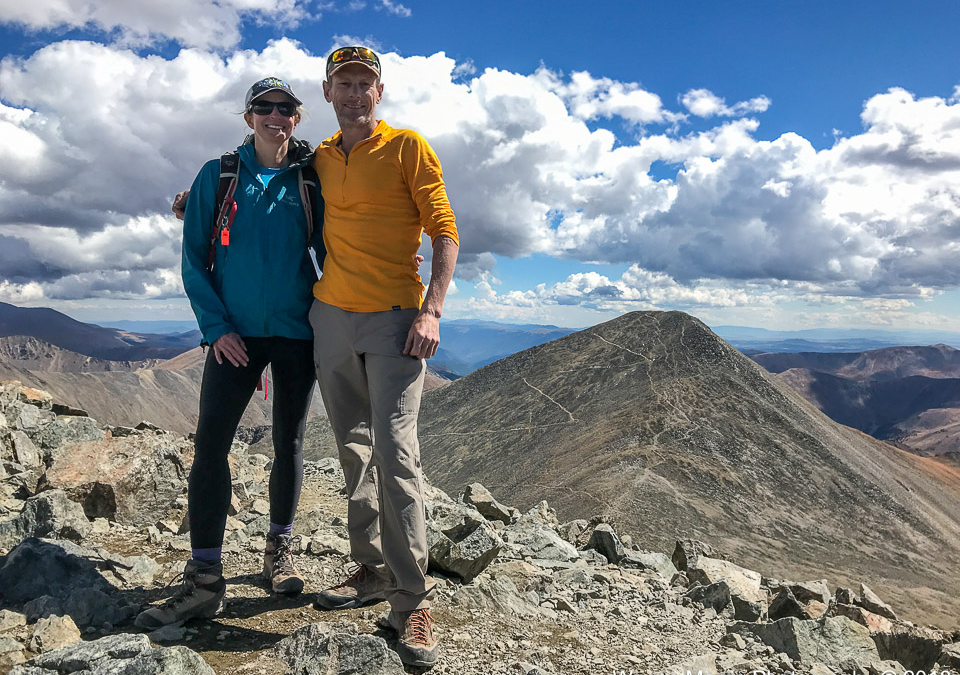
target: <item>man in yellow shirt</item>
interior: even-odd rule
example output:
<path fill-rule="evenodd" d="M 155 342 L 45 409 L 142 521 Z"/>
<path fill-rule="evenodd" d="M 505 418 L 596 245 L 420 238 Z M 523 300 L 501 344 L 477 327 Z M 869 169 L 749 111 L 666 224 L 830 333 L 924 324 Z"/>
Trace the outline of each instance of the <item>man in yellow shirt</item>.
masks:
<path fill-rule="evenodd" d="M 322 277 L 314 287 L 315 302 L 310 313 L 318 378 L 327 412 L 335 435 L 346 480 L 351 554 L 359 566 L 346 581 L 319 594 L 318 605 L 330 609 L 354 607 L 385 599 L 390 603 L 389 623 L 400 633 L 398 652 L 404 664 L 431 667 L 438 656 L 429 609 L 435 585 L 426 574 L 428 555 L 417 425 L 426 359 L 434 355 L 439 343 L 439 318 L 458 255 L 458 232 L 445 190 L 439 161 L 427 142 L 414 131 L 392 128 L 374 115 L 383 93 L 380 60 L 370 49 L 352 46 L 335 50 L 328 58 L 323 89 L 338 118 L 340 131 L 317 147 L 314 162 L 320 181 L 325 210 L 323 236 L 327 252 Z M 431 237 L 433 249 L 431 279 L 424 296 L 415 258 L 424 231 Z"/>

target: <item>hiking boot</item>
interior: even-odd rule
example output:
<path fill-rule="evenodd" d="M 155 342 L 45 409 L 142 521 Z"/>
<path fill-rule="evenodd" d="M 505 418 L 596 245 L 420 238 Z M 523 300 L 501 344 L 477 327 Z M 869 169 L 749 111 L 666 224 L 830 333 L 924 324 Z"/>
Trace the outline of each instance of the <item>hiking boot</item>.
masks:
<path fill-rule="evenodd" d="M 186 564 L 183 573 L 174 579 L 171 584 L 176 582 L 182 576 L 182 583 L 176 593 L 159 606 L 145 610 L 138 615 L 135 622 L 137 626 L 151 631 L 166 626 L 179 626 L 190 618 L 213 618 L 218 613 L 225 594 L 226 585 L 223 576 L 221 563 L 212 563 L 191 559 Z"/>
<path fill-rule="evenodd" d="M 429 668 L 435 665 L 439 654 L 438 643 L 433 634 L 432 626 L 434 621 L 427 608 L 405 612 L 398 612 L 391 610 L 386 615 L 385 620 L 386 626 L 396 631 L 399 637 L 397 651 L 402 664 L 424 668 Z M 384 622 L 377 622 L 383 626 Z"/>
<path fill-rule="evenodd" d="M 367 566 L 361 564 L 352 570 L 350 577 L 340 584 L 324 591 L 319 594 L 315 604 L 321 609 L 348 609 L 360 607 L 385 600 L 390 584 L 381 578 Z"/>
<path fill-rule="evenodd" d="M 263 578 L 271 582 L 272 590 L 277 593 L 288 594 L 296 594 L 302 592 L 304 585 L 304 580 L 295 565 L 293 557 L 292 548 L 295 541 L 299 541 L 299 537 L 295 538 L 289 534 L 271 534 L 267 533 L 263 570 Z"/>

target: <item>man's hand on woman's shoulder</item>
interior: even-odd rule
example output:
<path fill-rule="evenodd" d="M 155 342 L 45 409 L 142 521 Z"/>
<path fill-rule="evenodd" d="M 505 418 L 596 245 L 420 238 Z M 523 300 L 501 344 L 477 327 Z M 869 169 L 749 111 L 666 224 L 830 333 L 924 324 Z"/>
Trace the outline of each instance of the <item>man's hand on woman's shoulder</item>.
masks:
<path fill-rule="evenodd" d="M 185 213 L 185 209 L 190 190 L 190 189 L 179 192 L 174 198 L 172 206 L 172 211 L 179 220 L 184 220 Z"/>

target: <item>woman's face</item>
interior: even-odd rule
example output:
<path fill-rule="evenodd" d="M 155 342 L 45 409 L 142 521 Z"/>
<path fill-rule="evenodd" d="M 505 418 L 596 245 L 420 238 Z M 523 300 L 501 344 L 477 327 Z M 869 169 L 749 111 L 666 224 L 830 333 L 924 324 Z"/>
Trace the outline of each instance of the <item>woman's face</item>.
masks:
<path fill-rule="evenodd" d="M 279 145 L 289 140 L 300 119 L 299 115 L 295 112 L 297 107 L 295 101 L 285 93 L 278 91 L 273 91 L 256 98 L 251 104 L 251 109 L 245 113 L 244 118 L 248 125 L 254 132 L 256 139 L 274 145 Z M 282 111 L 275 105 L 271 104 L 286 104 L 287 109 Z M 293 114 L 283 114 L 285 112 Z"/>

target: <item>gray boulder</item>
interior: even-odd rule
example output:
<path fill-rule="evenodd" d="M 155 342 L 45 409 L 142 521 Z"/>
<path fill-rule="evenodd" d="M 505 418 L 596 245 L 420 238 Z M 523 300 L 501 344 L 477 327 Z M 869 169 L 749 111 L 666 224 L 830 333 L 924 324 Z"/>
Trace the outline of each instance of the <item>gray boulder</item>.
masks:
<path fill-rule="evenodd" d="M 684 571 L 696 566 L 697 559 L 701 557 L 705 557 L 721 559 L 722 557 L 712 546 L 702 541 L 690 539 L 682 539 L 677 541 L 671 560 L 678 571 Z"/>
<path fill-rule="evenodd" d="M 504 522 L 507 526 L 519 518 L 519 513 L 516 509 L 505 506 L 496 500 L 486 488 L 479 483 L 473 483 L 466 488 L 462 496 L 462 501 L 476 508 L 487 520 Z"/>
<path fill-rule="evenodd" d="M 575 561 L 580 557 L 578 551 L 573 545 L 566 541 L 551 527 L 535 519 L 526 519 L 525 515 L 518 523 L 505 529 L 501 534 L 503 540 L 516 557 L 550 561 L 569 562 Z"/>
<path fill-rule="evenodd" d="M 17 462 L 27 468 L 41 468 L 43 461 L 43 457 L 41 451 L 29 437 L 24 432 L 17 430 L 10 431 L 10 441 L 13 457 Z"/>
<path fill-rule="evenodd" d="M 941 654 L 938 660 L 939 663 L 942 668 L 956 669 L 960 669 L 960 643 L 954 644 L 946 644 L 942 646 Z"/>
<path fill-rule="evenodd" d="M 893 621 L 897 621 L 897 617 L 895 612 L 888 604 L 882 601 L 866 584 L 860 583 L 860 598 L 857 604 L 871 612 L 887 618 Z"/>
<path fill-rule="evenodd" d="M 106 438 L 106 434 L 100 427 L 97 421 L 87 417 L 57 417 L 31 437 L 37 445 L 43 452 L 48 460 L 60 454 L 60 449 L 86 441 L 98 441 Z"/>
<path fill-rule="evenodd" d="M 105 637 L 91 642 L 83 642 L 41 655 L 11 671 L 11 675 L 40 675 L 72 673 L 88 673 L 92 675 L 214 675 L 214 671 L 196 652 L 181 646 L 154 649 L 146 635 L 119 634 Z"/>
<path fill-rule="evenodd" d="M 908 670 L 930 672 L 940 657 L 944 640 L 940 632 L 924 628 L 902 625 L 894 625 L 890 631 L 871 633 L 880 655 L 884 659 L 900 661 Z"/>
<path fill-rule="evenodd" d="M 690 589 L 685 595 L 694 602 L 704 607 L 712 607 L 719 615 L 732 604 L 730 588 L 726 581 L 722 580 L 715 583 L 705 586 L 698 585 Z"/>
<path fill-rule="evenodd" d="M 729 585 L 731 597 L 735 611 L 735 618 L 745 621 L 758 621 L 766 611 L 767 599 L 766 592 L 761 586 L 762 577 L 759 573 L 739 566 L 724 560 L 701 556 L 686 559 L 692 567 L 688 567 L 686 573 L 691 584 L 698 583 L 705 586 L 724 580 Z"/>
<path fill-rule="evenodd" d="M 793 594 L 789 586 L 783 586 L 771 602 L 768 611 L 768 617 L 772 622 L 783 618 L 792 617 L 800 619 L 810 619 L 804 607 Z"/>
<path fill-rule="evenodd" d="M 583 519 L 577 519 L 563 524 L 558 527 L 557 531 L 562 538 L 572 544 L 576 545 L 580 536 L 588 529 L 589 525 L 588 521 Z"/>
<path fill-rule="evenodd" d="M 274 654 L 287 664 L 289 675 L 403 675 L 405 671 L 396 653 L 390 649 L 383 639 L 373 635 L 359 634 L 356 624 L 342 622 L 335 624 L 321 622 L 302 627 L 274 646 Z"/>
<path fill-rule="evenodd" d="M 0 523 L 0 548 L 10 548 L 25 537 L 54 537 L 78 541 L 88 535 L 91 529 L 91 525 L 80 506 L 69 499 L 66 493 L 60 490 L 52 490 L 32 497 L 26 501 L 20 513 L 16 516 Z"/>
<path fill-rule="evenodd" d="M 649 572 L 655 572 L 665 580 L 669 581 L 677 573 L 677 569 L 672 562 L 670 557 L 663 553 L 636 551 L 627 548 L 624 552 L 624 556 L 619 563 L 621 567 L 632 569 L 637 569 Z"/>
<path fill-rule="evenodd" d="M 864 666 L 880 661 L 881 657 L 868 629 L 844 617 L 830 617 L 823 620 L 805 620 L 789 617 L 765 624 L 737 622 L 728 627 L 728 631 L 753 636 L 776 651 L 784 653 L 792 659 L 807 664 L 820 662 L 835 669 L 845 662 L 853 661 Z"/>
<path fill-rule="evenodd" d="M 470 609 L 477 609 L 497 612 L 510 616 L 515 616 L 529 618 L 535 617 L 541 614 L 538 594 L 534 591 L 521 592 L 510 578 L 506 576 L 499 576 L 493 579 L 482 578 L 469 585 L 462 586 L 456 591 L 451 599 L 451 604 Z"/>
<path fill-rule="evenodd" d="M 0 596 L 9 602 L 23 604 L 25 612 L 31 618 L 52 615 L 69 615 L 78 626 L 118 625 L 138 613 L 139 605 L 129 604 L 118 595 L 108 576 L 113 574 L 108 563 L 97 553 L 67 541 L 27 538 L 6 556 L 0 569 Z"/>
<path fill-rule="evenodd" d="M 457 576 L 468 582 L 482 572 L 496 557 L 503 546 L 503 542 L 488 521 L 475 510 L 460 504 L 431 504 L 428 511 L 427 534 L 427 541 L 429 549 L 429 563 L 431 567 Z"/>
<path fill-rule="evenodd" d="M 859 599 L 856 594 L 852 589 L 844 587 L 838 587 L 834 596 L 836 603 L 846 605 L 858 605 Z"/>
<path fill-rule="evenodd" d="M 610 525 L 602 522 L 595 527 L 585 548 L 594 550 L 602 554 L 610 563 L 617 564 L 624 558 L 624 547 L 619 537 Z"/>
<path fill-rule="evenodd" d="M 826 579 L 821 580 L 793 583 L 788 585 L 789 590 L 799 603 L 804 604 L 812 602 L 817 602 L 826 605 L 830 602 L 831 594 Z"/>

